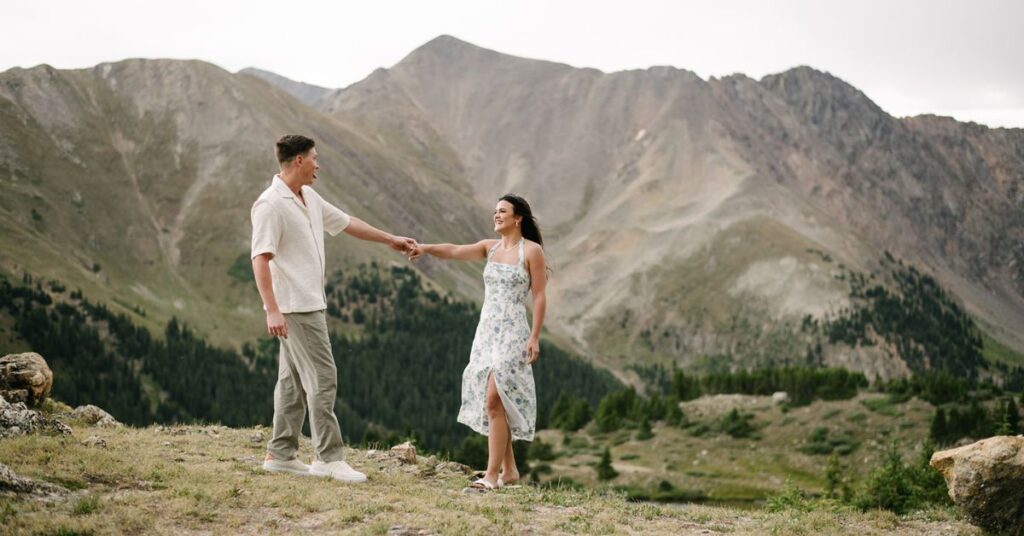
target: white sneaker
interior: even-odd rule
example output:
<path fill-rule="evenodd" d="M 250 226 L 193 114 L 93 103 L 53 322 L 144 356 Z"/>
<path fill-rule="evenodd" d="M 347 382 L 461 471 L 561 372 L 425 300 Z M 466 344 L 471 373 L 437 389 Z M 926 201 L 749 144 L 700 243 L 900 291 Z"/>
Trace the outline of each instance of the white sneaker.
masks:
<path fill-rule="evenodd" d="M 343 461 L 337 461 L 326 463 L 319 461 L 314 461 L 309 469 L 310 475 L 330 477 L 342 481 L 356 483 L 366 482 L 367 479 L 366 475 L 353 469 L 350 465 Z"/>
<path fill-rule="evenodd" d="M 287 461 L 281 461 L 270 458 L 265 460 L 262 466 L 263 470 L 276 473 L 286 473 L 305 476 L 310 476 L 310 467 L 297 459 L 298 458 Z"/>

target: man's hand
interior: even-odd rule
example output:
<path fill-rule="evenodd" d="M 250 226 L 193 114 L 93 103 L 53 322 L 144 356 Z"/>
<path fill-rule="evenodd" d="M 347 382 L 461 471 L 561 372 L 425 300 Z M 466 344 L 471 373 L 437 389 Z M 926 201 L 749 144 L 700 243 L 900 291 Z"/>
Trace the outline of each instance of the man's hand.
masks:
<path fill-rule="evenodd" d="M 404 237 L 395 237 L 392 237 L 388 244 L 390 248 L 398 252 L 408 255 L 419 247 L 415 239 Z"/>
<path fill-rule="evenodd" d="M 278 312 L 267 312 L 267 324 L 268 332 L 271 336 L 287 338 L 287 325 L 282 313 Z"/>

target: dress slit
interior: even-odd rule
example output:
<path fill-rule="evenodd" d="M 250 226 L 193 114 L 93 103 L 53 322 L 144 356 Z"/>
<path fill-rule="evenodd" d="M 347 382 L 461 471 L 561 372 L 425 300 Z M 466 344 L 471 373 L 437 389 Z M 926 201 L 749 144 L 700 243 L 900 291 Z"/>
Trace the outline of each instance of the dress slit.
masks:
<path fill-rule="evenodd" d="M 502 402 L 507 422 L 511 432 L 513 430 L 522 430 L 527 428 L 527 423 L 525 418 L 513 402 L 509 399 L 501 385 L 497 371 L 491 366 L 485 378 L 485 391 L 486 389 L 486 378 L 493 376 L 494 378 L 496 390 Z M 486 415 L 486 411 L 482 412 Z"/>

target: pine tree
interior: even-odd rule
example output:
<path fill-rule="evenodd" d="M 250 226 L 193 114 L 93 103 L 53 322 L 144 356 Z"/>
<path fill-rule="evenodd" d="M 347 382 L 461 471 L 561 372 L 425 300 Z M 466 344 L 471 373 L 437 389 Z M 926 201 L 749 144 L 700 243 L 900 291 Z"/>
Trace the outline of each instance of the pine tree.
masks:
<path fill-rule="evenodd" d="M 682 426 L 686 421 L 684 414 L 680 408 L 678 398 L 671 396 L 666 401 L 666 423 L 671 426 Z"/>
<path fill-rule="evenodd" d="M 1016 435 L 1019 430 L 1019 417 L 1016 406 L 1014 403 L 1012 398 L 1008 398 L 1002 416 L 1002 418 L 996 432 L 996 435 Z"/>
<path fill-rule="evenodd" d="M 842 475 L 842 469 L 839 463 L 838 455 L 834 452 L 830 457 L 826 468 L 825 475 L 826 482 L 825 491 L 825 497 L 832 499 L 838 499 L 843 480 Z"/>
<path fill-rule="evenodd" d="M 618 476 L 618 472 L 612 467 L 610 451 L 607 446 L 604 450 L 600 461 L 596 467 L 597 475 L 598 479 L 602 481 L 612 480 Z"/>
<path fill-rule="evenodd" d="M 944 444 L 948 435 L 948 429 L 946 415 L 944 409 L 940 407 L 936 411 L 931 423 L 929 436 L 931 441 L 937 444 Z"/>
<path fill-rule="evenodd" d="M 1015 435 L 1022 432 L 1018 408 L 1012 397 L 1007 397 L 1004 420 L 1007 424 L 1008 432 L 1009 435 Z"/>
<path fill-rule="evenodd" d="M 639 431 L 636 436 L 636 439 L 640 441 L 651 439 L 654 435 L 647 418 L 641 420 Z"/>

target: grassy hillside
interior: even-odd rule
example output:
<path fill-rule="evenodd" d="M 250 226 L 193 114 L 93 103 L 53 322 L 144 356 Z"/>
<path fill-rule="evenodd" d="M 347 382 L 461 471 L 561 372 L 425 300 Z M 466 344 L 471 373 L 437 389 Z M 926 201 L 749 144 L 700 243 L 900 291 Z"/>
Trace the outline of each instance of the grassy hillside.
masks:
<path fill-rule="evenodd" d="M 779 492 L 787 478 L 807 492 L 821 493 L 825 483 L 825 469 L 831 452 L 836 451 L 851 480 L 860 480 L 880 461 L 882 453 L 892 440 L 898 441 L 907 460 L 913 458 L 916 449 L 928 437 L 928 425 L 934 413 L 934 406 L 916 399 L 900 404 L 891 403 L 886 395 L 864 393 L 851 400 L 818 401 L 806 406 L 789 409 L 771 402 L 771 397 L 733 394 L 707 396 L 681 404 L 687 422 L 681 427 L 662 422 L 651 424 L 653 437 L 644 440 L 636 426 L 602 434 L 594 424 L 574 434 L 551 429 L 541 433 L 541 440 L 551 445 L 554 455 L 547 478 L 568 477 L 589 487 L 599 483 L 594 468 L 605 446 L 610 448 L 613 466 L 620 474 L 609 483 L 652 493 L 667 483 L 681 497 L 689 496 L 697 500 L 755 502 Z M 750 415 L 751 433 L 746 437 L 734 437 L 715 428 L 735 408 L 743 415 Z"/>
<path fill-rule="evenodd" d="M 848 534 L 856 536 L 882 534 L 981 534 L 947 509 L 932 509 L 900 516 L 884 511 L 861 512 L 848 509 L 787 510 L 776 512 L 695 505 L 672 506 L 627 501 L 622 494 L 606 489 L 587 490 L 525 486 L 484 495 L 462 493 L 469 478 L 452 465 L 438 465 L 441 459 L 420 457 L 416 465 L 402 465 L 369 450 L 348 450 L 348 460 L 370 477 L 365 485 L 348 485 L 325 479 L 264 474 L 259 468 L 267 432 L 265 428 L 232 429 L 217 426 L 99 429 L 72 422 L 76 433 L 70 437 L 26 436 L 0 441 L 0 459 L 20 476 L 50 482 L 66 488 L 69 492 L 42 500 L 8 495 L 0 496 L 0 534 L 158 534 L 213 533 L 252 534 L 269 532 L 379 534 L 408 530 L 431 534 L 535 533 L 540 534 Z M 300 456 L 307 458 L 311 447 L 305 439 L 300 446 Z M 105 446 L 86 446 L 85 438 L 102 440 Z"/>

